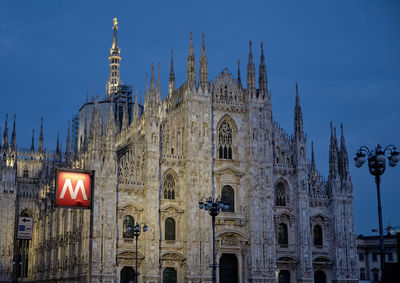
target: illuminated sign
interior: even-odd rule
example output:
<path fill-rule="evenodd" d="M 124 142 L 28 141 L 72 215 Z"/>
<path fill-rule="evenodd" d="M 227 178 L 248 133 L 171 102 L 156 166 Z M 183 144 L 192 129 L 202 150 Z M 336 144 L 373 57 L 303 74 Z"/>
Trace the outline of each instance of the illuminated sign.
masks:
<path fill-rule="evenodd" d="M 56 187 L 55 202 L 56 206 L 70 207 L 75 208 L 91 208 L 93 193 L 94 171 L 75 170 L 69 169 L 56 169 Z"/>

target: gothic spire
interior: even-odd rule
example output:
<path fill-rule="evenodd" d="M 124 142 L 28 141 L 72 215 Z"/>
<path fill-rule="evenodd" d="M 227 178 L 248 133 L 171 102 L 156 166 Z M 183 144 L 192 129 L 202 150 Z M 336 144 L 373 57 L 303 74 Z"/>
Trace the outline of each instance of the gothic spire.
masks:
<path fill-rule="evenodd" d="M 65 153 L 68 157 L 70 153 L 70 121 L 68 121 L 67 137 L 66 142 L 66 149 Z"/>
<path fill-rule="evenodd" d="M 34 128 L 32 131 L 32 135 L 31 148 L 30 149 L 31 153 L 35 151 L 34 144 Z"/>
<path fill-rule="evenodd" d="M 60 153 L 59 138 L 59 132 L 57 132 L 57 141 L 56 150 L 56 154 L 59 155 Z"/>
<path fill-rule="evenodd" d="M 150 84 L 150 90 L 153 91 L 155 90 L 155 86 L 154 71 L 154 63 L 152 63 L 151 68 L 152 70 Z"/>
<path fill-rule="evenodd" d="M 348 176 L 349 174 L 349 166 L 347 150 L 346 148 L 344 135 L 343 132 L 343 126 L 342 124 L 340 125 L 341 129 L 341 137 L 340 148 L 342 168 L 342 176 Z"/>
<path fill-rule="evenodd" d="M 136 83 L 135 98 L 134 106 L 133 117 L 133 121 L 137 121 L 135 120 L 138 119 L 138 95 L 137 90 L 138 88 Z"/>
<path fill-rule="evenodd" d="M 113 108 L 114 108 L 113 97 L 111 97 L 111 101 L 110 105 L 109 114 L 106 131 L 108 137 L 109 136 L 113 136 L 115 132 L 115 118 Z"/>
<path fill-rule="evenodd" d="M 191 87 L 195 86 L 196 84 L 196 71 L 195 62 L 194 49 L 192 39 L 192 32 L 190 32 L 190 37 L 189 54 L 187 60 L 187 81 Z"/>
<path fill-rule="evenodd" d="M 129 124 L 129 115 L 128 110 L 129 112 L 128 105 L 128 100 L 127 98 L 124 106 L 123 107 L 122 127 L 122 130 L 126 130 L 128 128 Z"/>
<path fill-rule="evenodd" d="M 314 150 L 314 146 L 312 141 L 311 143 L 311 151 L 312 149 L 311 156 L 311 170 L 313 174 L 315 173 L 316 169 L 315 163 Z"/>
<path fill-rule="evenodd" d="M 120 115 L 120 110 L 119 103 L 120 102 L 116 101 L 116 115 L 115 113 L 116 117 L 115 121 L 116 125 L 116 131 L 119 132 L 120 130 L 121 123 L 120 118 L 121 120 Z"/>
<path fill-rule="evenodd" d="M 296 81 L 296 100 L 294 112 L 294 132 L 295 138 L 299 138 L 303 136 L 303 122 L 302 113 L 301 109 L 299 96 L 298 91 L 298 85 Z"/>
<path fill-rule="evenodd" d="M 8 114 L 6 114 L 5 127 L 4 126 L 3 141 L 3 150 L 5 153 L 8 149 L 8 123 L 7 125 L 8 119 Z"/>
<path fill-rule="evenodd" d="M 110 61 L 110 78 L 108 82 L 108 86 L 106 88 L 106 93 L 107 95 L 111 95 L 113 93 L 117 90 L 120 83 L 120 60 L 121 62 L 120 50 L 118 47 L 118 39 L 117 35 L 118 25 L 117 18 L 113 18 L 113 31 L 114 29 L 113 41 L 112 46 L 110 50 L 110 55 L 108 58 Z"/>
<path fill-rule="evenodd" d="M 338 151 L 336 133 L 336 128 L 333 128 L 332 123 L 333 122 L 330 123 L 331 131 L 330 143 L 329 154 L 329 179 L 331 179 L 337 176 L 339 172 L 338 163 Z"/>
<path fill-rule="evenodd" d="M 161 100 L 161 89 L 160 72 L 160 63 L 158 63 L 158 67 L 157 82 L 156 93 L 157 97 L 156 95 L 157 102 L 158 104 Z"/>
<path fill-rule="evenodd" d="M 263 49 L 263 44 L 261 41 L 261 54 L 259 70 L 259 90 L 260 94 L 263 98 L 268 94 L 267 77 L 267 72 L 266 67 L 264 54 Z"/>
<path fill-rule="evenodd" d="M 86 151 L 88 148 L 88 140 L 87 125 L 87 118 L 85 117 L 84 131 L 83 144 L 81 148 L 81 150 Z"/>
<path fill-rule="evenodd" d="M 239 86 L 239 88 L 242 88 L 241 78 L 240 69 L 240 60 L 238 60 L 238 70 L 237 74 L 238 72 L 237 78 L 237 82 Z"/>
<path fill-rule="evenodd" d="M 205 41 L 205 36 L 203 32 L 202 37 L 202 46 L 200 60 L 199 77 L 200 85 L 203 89 L 204 91 L 208 85 L 208 61 L 206 56 Z"/>
<path fill-rule="evenodd" d="M 16 148 L 16 114 L 14 114 L 13 129 L 12 133 L 11 144 L 10 146 L 11 150 L 15 150 Z"/>
<path fill-rule="evenodd" d="M 249 56 L 247 68 L 247 87 L 248 91 L 251 95 L 254 93 L 256 84 L 255 73 L 255 68 L 253 62 L 252 47 L 252 43 L 253 42 L 249 41 Z"/>
<path fill-rule="evenodd" d="M 169 78 L 169 95 L 173 95 L 172 94 L 175 89 L 175 77 L 173 63 L 173 50 L 171 50 L 171 62 Z"/>
<path fill-rule="evenodd" d="M 38 148 L 38 152 L 41 153 L 43 152 L 43 117 L 41 117 L 41 123 L 40 132 L 39 139 Z"/>

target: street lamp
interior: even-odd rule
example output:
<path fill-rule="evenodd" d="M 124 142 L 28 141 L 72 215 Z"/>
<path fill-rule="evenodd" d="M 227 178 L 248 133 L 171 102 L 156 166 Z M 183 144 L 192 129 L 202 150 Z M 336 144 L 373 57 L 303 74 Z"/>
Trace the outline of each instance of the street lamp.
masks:
<path fill-rule="evenodd" d="M 382 220 L 382 213 L 380 193 L 380 182 L 381 176 L 385 171 L 386 164 L 385 163 L 386 160 L 385 155 L 386 152 L 390 152 L 390 155 L 387 157 L 389 161 L 389 166 L 392 167 L 396 166 L 396 165 L 399 160 L 399 153 L 394 145 L 389 145 L 382 149 L 381 145 L 378 144 L 374 150 L 371 150 L 365 146 L 361 146 L 357 152 L 355 159 L 354 157 L 356 167 L 359 168 L 363 165 L 365 161 L 367 156 L 369 171 L 371 175 L 375 176 L 375 180 L 377 188 L 378 211 L 379 223 L 380 245 L 380 256 L 381 274 L 381 278 L 383 278 L 384 260 L 385 262 L 384 249 L 383 231 Z"/>
<path fill-rule="evenodd" d="M 140 236 L 141 232 L 142 229 L 143 231 L 144 232 L 146 232 L 148 228 L 146 224 L 145 223 L 143 227 L 141 230 L 141 227 L 139 223 L 136 223 L 133 228 L 133 234 L 136 240 L 136 259 L 135 278 L 135 282 L 138 283 L 138 278 L 139 274 L 138 269 L 138 237 Z M 127 228 L 128 232 L 130 232 L 132 228 L 133 227 L 129 226 Z"/>
<path fill-rule="evenodd" d="M 212 218 L 213 243 L 213 265 L 212 263 L 213 272 L 212 277 L 213 275 L 213 283 L 216 283 L 216 271 L 217 265 L 216 265 L 215 244 L 215 218 L 219 213 L 222 209 L 226 210 L 229 208 L 229 204 L 223 202 L 219 196 L 214 202 L 214 197 L 210 197 L 206 199 L 204 198 L 199 201 L 199 208 L 208 211 L 209 214 Z"/>

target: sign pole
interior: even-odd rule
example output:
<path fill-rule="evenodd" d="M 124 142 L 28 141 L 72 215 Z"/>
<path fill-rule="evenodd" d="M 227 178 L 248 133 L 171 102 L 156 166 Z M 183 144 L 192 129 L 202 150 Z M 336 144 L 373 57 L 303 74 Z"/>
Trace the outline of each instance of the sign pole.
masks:
<path fill-rule="evenodd" d="M 95 171 L 91 170 L 84 170 L 63 168 L 61 169 L 57 168 L 55 174 L 56 185 L 55 202 L 55 207 L 79 208 L 90 209 L 89 238 L 89 250 L 88 259 L 87 278 L 86 282 L 91 283 L 92 281 L 92 266 L 93 256 L 92 252 L 93 246 L 93 209 L 94 187 L 94 179 Z"/>
<path fill-rule="evenodd" d="M 92 271 L 92 254 L 93 236 L 93 205 L 90 209 L 90 219 L 89 244 L 89 257 L 88 274 L 88 283 L 91 283 Z"/>
<path fill-rule="evenodd" d="M 23 282 L 25 267 L 25 241 L 27 240 L 21 240 L 22 244 L 22 257 L 21 262 L 22 260 L 21 275 L 21 283 Z"/>

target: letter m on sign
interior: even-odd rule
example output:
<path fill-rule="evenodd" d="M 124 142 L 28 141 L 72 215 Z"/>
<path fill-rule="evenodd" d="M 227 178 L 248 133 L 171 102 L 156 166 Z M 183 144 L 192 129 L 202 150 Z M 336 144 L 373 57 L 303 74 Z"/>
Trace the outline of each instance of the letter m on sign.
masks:
<path fill-rule="evenodd" d="M 56 206 L 72 207 L 83 208 L 90 208 L 92 203 L 93 191 L 94 173 L 93 171 L 89 171 L 66 169 L 57 169 L 56 172 L 56 189 L 55 200 Z"/>

